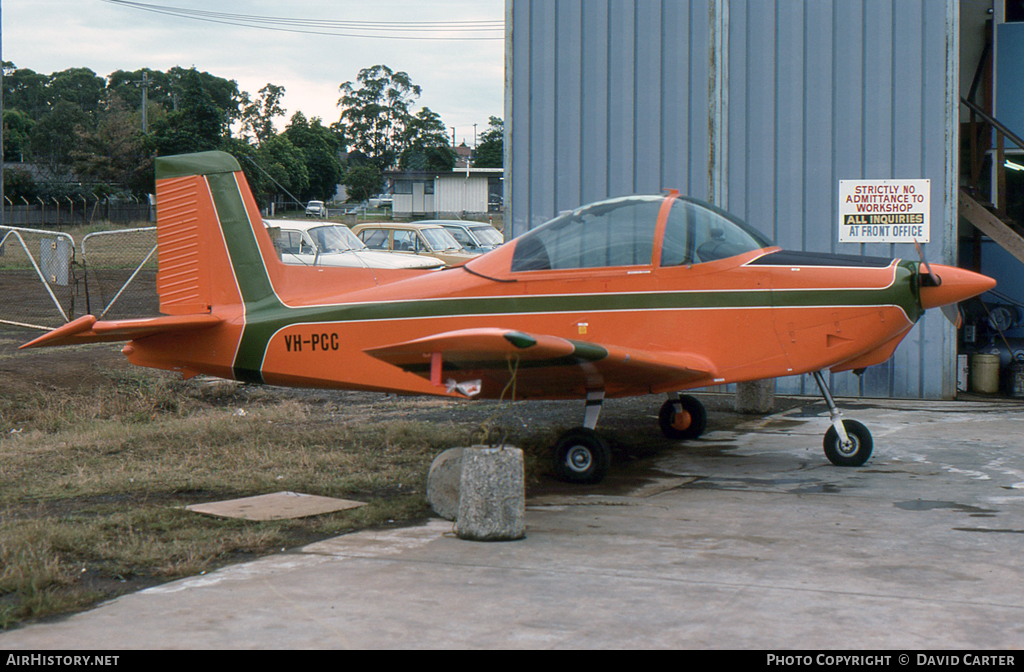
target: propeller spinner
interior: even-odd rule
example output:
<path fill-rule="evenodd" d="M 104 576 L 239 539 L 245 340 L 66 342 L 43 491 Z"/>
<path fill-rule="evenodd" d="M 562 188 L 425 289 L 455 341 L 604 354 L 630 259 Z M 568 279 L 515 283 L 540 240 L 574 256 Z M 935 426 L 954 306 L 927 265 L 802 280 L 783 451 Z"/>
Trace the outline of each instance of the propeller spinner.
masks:
<path fill-rule="evenodd" d="M 939 307 L 947 319 L 958 328 L 963 325 L 963 317 L 957 304 L 961 301 L 983 293 L 995 287 L 996 281 L 986 276 L 956 267 L 937 265 L 933 268 L 928 262 L 920 245 L 915 239 L 915 246 L 921 259 L 919 267 L 920 301 L 924 309 Z"/>

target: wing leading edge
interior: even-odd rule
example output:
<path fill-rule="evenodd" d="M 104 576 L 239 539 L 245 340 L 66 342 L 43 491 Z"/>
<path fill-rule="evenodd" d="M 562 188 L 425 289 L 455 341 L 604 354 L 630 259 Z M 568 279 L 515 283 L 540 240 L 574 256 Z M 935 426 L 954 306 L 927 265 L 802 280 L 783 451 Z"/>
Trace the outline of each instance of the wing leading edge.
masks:
<path fill-rule="evenodd" d="M 514 377 L 516 398 L 575 398 L 585 395 L 588 390 L 604 389 L 608 397 L 661 392 L 713 384 L 716 368 L 704 357 L 676 352 L 653 352 L 617 347 L 547 335 L 531 334 L 519 331 L 494 328 L 480 328 L 447 332 L 405 342 L 367 349 L 366 353 L 380 360 L 426 378 L 436 385 L 447 385 L 451 390 L 455 384 L 480 381 L 479 392 L 483 397 L 497 398 L 505 394 Z"/>

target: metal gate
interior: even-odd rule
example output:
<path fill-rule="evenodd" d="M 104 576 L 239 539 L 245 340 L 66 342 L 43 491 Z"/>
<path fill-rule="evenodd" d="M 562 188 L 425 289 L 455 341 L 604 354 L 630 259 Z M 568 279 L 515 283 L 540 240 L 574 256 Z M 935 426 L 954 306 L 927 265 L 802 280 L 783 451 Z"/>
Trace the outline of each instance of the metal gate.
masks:
<path fill-rule="evenodd" d="M 159 303 L 156 291 L 157 254 L 156 243 L 156 227 L 113 230 L 90 233 L 81 238 L 79 246 L 70 234 L 45 230 L 3 226 L 0 230 L 0 323 L 33 329 L 48 330 L 58 327 L 84 314 L 92 314 L 104 319 L 121 319 L 150 316 L 158 313 Z"/>
<path fill-rule="evenodd" d="M 84 236 L 81 243 L 85 281 L 85 311 L 102 319 L 121 319 L 150 316 L 158 314 L 159 305 L 156 289 L 157 255 L 157 242 L 156 227 L 139 228 L 96 232 Z"/>
<path fill-rule="evenodd" d="M 37 329 L 52 329 L 74 319 L 76 298 L 80 276 L 75 257 L 76 247 L 73 238 L 67 233 L 3 226 L 0 229 L 0 323 Z"/>

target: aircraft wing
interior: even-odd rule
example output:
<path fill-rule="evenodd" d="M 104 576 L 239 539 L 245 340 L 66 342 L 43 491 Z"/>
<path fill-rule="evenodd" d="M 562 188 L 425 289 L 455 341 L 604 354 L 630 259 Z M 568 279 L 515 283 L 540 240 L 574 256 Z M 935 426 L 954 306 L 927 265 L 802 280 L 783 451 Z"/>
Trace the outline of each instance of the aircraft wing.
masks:
<path fill-rule="evenodd" d="M 367 354 L 412 373 L 428 378 L 433 383 L 470 396 L 501 397 L 514 380 L 516 398 L 571 398 L 584 396 L 588 390 L 604 389 L 608 397 L 668 391 L 713 384 L 716 368 L 704 357 L 680 352 L 654 352 L 611 346 L 547 335 L 495 328 L 479 328 L 446 332 L 415 340 L 367 349 Z"/>
<path fill-rule="evenodd" d="M 199 315 L 165 316 L 153 318 L 106 321 L 98 321 L 93 315 L 86 315 L 49 332 L 21 346 L 20 349 L 90 343 L 134 340 L 161 333 L 208 328 L 221 323 L 222 319 L 211 315 L 201 314 Z"/>

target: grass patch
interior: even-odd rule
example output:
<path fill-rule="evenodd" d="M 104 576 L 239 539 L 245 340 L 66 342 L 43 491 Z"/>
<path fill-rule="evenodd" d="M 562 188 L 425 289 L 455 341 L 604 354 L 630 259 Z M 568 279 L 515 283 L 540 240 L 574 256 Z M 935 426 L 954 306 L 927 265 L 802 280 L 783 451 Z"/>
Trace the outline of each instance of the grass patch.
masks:
<path fill-rule="evenodd" d="M 417 521 L 429 515 L 423 491 L 430 462 L 442 450 L 480 439 L 479 422 L 446 420 L 458 402 L 385 398 L 381 396 L 295 392 L 206 381 L 183 381 L 159 371 L 102 369 L 80 390 L 53 385 L 0 382 L 0 630 L 31 620 L 76 611 L 117 595 L 353 530 Z M 364 501 L 367 507 L 298 520 L 263 522 L 218 519 L 182 510 L 185 505 L 287 490 Z M 426 420 L 406 417 L 418 404 L 428 411 Z M 547 437 L 534 437 L 531 442 L 542 447 Z"/>

